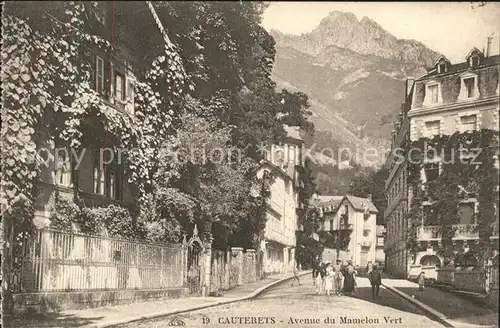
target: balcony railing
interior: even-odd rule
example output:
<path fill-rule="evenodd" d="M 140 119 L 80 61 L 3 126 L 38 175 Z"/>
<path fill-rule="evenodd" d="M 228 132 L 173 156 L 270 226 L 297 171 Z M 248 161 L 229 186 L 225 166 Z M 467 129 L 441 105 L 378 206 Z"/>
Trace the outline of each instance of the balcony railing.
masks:
<path fill-rule="evenodd" d="M 479 238 L 478 225 L 476 224 L 460 224 L 456 225 L 452 225 L 452 228 L 455 229 L 455 234 L 452 240 L 475 240 Z M 442 236 L 442 226 L 421 226 L 417 228 L 417 240 L 422 241 L 437 241 L 441 240 Z"/>
<path fill-rule="evenodd" d="M 371 247 L 372 243 L 371 241 L 362 241 L 361 244 L 362 247 L 369 247 L 367 248 Z"/>

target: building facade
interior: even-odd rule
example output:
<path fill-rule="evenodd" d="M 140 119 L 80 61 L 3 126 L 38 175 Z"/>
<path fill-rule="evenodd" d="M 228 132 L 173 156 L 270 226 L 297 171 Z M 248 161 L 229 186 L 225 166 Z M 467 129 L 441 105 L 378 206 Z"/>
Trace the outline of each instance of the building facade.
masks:
<path fill-rule="evenodd" d="M 42 136 L 39 147 L 55 157 L 47 166 L 42 166 L 40 174 L 40 191 L 35 203 L 35 225 L 39 228 L 50 226 L 50 217 L 57 200 L 74 200 L 76 196 L 87 207 L 94 207 L 112 204 L 131 205 L 133 201 L 133 188 L 128 182 L 122 163 L 116 160 L 109 161 L 105 156 L 110 155 L 108 151 L 102 150 L 117 147 L 116 138 L 110 133 L 98 128 L 99 125 L 86 120 L 82 125 L 88 124 L 94 134 L 83 136 L 83 150 L 70 149 L 57 143 L 57 138 L 48 131 L 40 131 Z M 85 49 L 83 56 L 90 62 L 90 86 L 101 98 L 108 111 L 114 111 L 116 115 L 125 117 L 135 115 L 134 92 L 141 68 L 139 64 L 141 60 L 131 48 L 137 45 L 131 41 L 130 25 L 120 17 L 120 10 L 126 10 L 126 7 L 118 6 L 112 10 L 108 2 L 98 2 L 93 11 L 96 17 L 90 17 L 95 26 L 95 33 L 108 40 L 112 29 L 121 38 L 115 38 L 113 51 L 107 51 L 91 48 Z M 148 16 L 151 24 L 156 24 L 151 13 Z M 149 11 L 145 2 L 142 9 Z"/>
<path fill-rule="evenodd" d="M 437 59 L 433 67 L 429 69 L 427 74 L 407 84 L 407 92 L 406 101 L 393 135 L 393 150 L 404 144 L 405 140 L 416 141 L 422 138 L 432 138 L 436 136 L 449 135 L 485 129 L 498 131 L 499 119 L 499 70 L 500 56 L 489 56 L 474 48 L 467 55 L 463 63 L 453 64 L 443 56 Z M 409 221 L 407 213 L 416 199 L 408 185 L 408 169 L 405 164 L 394 164 L 394 150 L 385 161 L 390 173 L 386 183 L 386 196 L 388 205 L 385 218 L 387 230 L 386 253 L 387 270 L 396 275 L 409 277 L 423 267 L 439 268 L 445 264 L 440 251 L 442 246 L 441 242 L 440 226 L 426 224 L 426 220 L 434 214 L 431 209 L 433 200 L 425 196 L 421 202 L 422 220 Z M 464 190 L 467 196 L 460 201 L 458 210 L 459 222 L 453 226 L 454 231 L 453 244 L 460 244 L 466 254 L 470 245 L 479 239 L 478 224 L 477 220 L 479 204 L 473 190 Z M 420 171 L 420 186 L 425 193 L 427 183 L 438 178 L 443 169 L 443 162 L 439 155 L 432 158 L 426 157 Z M 408 237 L 409 229 L 415 230 L 419 251 L 410 253 L 404 248 L 404 240 Z M 498 145 L 495 154 L 495 165 L 498 169 Z M 498 223 L 492 238 L 498 238 Z M 409 85 L 413 85 L 410 91 Z"/>
<path fill-rule="evenodd" d="M 323 255 L 323 260 L 332 262 L 338 259 L 345 261 L 352 260 L 354 266 L 361 267 L 365 267 L 370 263 L 374 263 L 376 259 L 377 230 L 376 217 L 379 212 L 370 199 L 347 195 L 340 198 L 335 196 L 320 205 L 323 225 L 319 233 L 321 241 L 325 247 Z"/>
<path fill-rule="evenodd" d="M 298 173 L 297 168 L 302 162 L 302 146 L 303 142 L 297 129 L 290 127 L 286 127 L 287 137 L 281 145 L 271 145 L 260 165 L 256 176 L 260 178 L 269 173 L 273 176 L 270 188 L 270 194 L 267 211 L 267 220 L 264 235 L 265 239 L 261 242 L 260 250 L 263 261 L 263 269 L 266 274 L 291 272 L 295 264 L 296 233 L 298 225 L 297 209 L 299 205 L 298 190 Z"/>
<path fill-rule="evenodd" d="M 405 100 L 401 107 L 401 111 L 394 123 L 394 128 L 392 132 L 391 146 L 391 150 L 385 162 L 385 167 L 388 171 L 388 176 L 385 183 L 385 188 L 386 202 L 387 206 L 384 212 L 384 222 L 386 227 L 385 252 L 385 267 L 386 271 L 396 276 L 406 277 L 408 265 L 408 253 L 406 249 L 406 243 L 409 226 L 407 217 L 408 209 L 408 199 L 407 195 L 408 191 L 407 180 L 408 176 L 406 168 L 406 161 L 400 161 L 397 156 L 398 150 L 403 148 L 408 141 L 410 136 L 410 121 L 408 115 L 411 105 L 413 93 L 413 86 L 414 80 L 410 77 L 406 82 Z"/>
<path fill-rule="evenodd" d="M 408 113 L 410 120 L 410 140 L 414 141 L 424 137 L 431 138 L 438 135 L 451 135 L 457 132 L 461 133 L 485 129 L 499 131 L 499 73 L 500 55 L 489 56 L 474 48 L 467 55 L 463 63 L 453 64 L 442 55 L 428 74 L 416 80 L 412 102 L 411 109 Z M 434 214 L 430 211 L 432 199 L 422 202 L 423 222 L 413 222 L 413 229 L 417 229 L 417 242 L 427 244 L 427 249 L 416 254 L 410 265 L 434 265 L 438 267 L 443 265 L 443 259 L 437 251 L 440 246 L 439 226 L 426 225 L 425 219 Z M 458 208 L 459 223 L 454 226 L 456 230 L 453 241 L 462 245 L 466 252 L 470 244 L 479 239 L 478 224 L 477 220 L 479 205 L 477 197 L 472 190 L 466 190 L 468 196 L 461 200 Z M 442 161 L 438 156 L 426 161 L 420 173 L 420 180 L 424 185 L 429 182 L 435 180 L 443 169 Z M 495 154 L 495 165 L 498 169 L 498 145 Z M 496 228 L 496 238 L 498 238 L 498 228 Z"/>
<path fill-rule="evenodd" d="M 386 259 L 384 247 L 385 242 L 386 230 L 384 226 L 382 225 L 377 225 L 376 230 L 376 245 L 375 262 L 381 266 L 385 268 L 385 261 Z"/>

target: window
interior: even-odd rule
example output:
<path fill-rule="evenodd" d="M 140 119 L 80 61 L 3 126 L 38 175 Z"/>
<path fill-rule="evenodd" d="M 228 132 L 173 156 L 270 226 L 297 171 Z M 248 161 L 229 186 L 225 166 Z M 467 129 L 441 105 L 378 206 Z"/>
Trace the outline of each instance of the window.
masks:
<path fill-rule="evenodd" d="M 428 182 L 436 180 L 439 176 L 439 163 L 428 163 L 424 165 L 426 166 L 425 167 L 426 181 Z"/>
<path fill-rule="evenodd" d="M 104 92 L 104 59 L 98 56 L 96 56 L 95 67 L 95 81 L 94 90 L 101 94 L 105 93 Z"/>
<path fill-rule="evenodd" d="M 475 67 L 479 66 L 479 56 L 475 55 L 477 56 L 471 56 L 469 60 L 470 67 Z"/>
<path fill-rule="evenodd" d="M 283 163 L 284 161 L 284 153 L 282 149 L 278 148 L 275 152 L 275 163 L 279 165 Z"/>
<path fill-rule="evenodd" d="M 127 105 L 127 110 L 128 112 L 133 114 L 134 112 L 134 88 L 135 86 L 134 81 L 127 79 L 128 80 L 127 97 L 128 104 Z"/>
<path fill-rule="evenodd" d="M 333 231 L 334 230 L 333 225 L 333 220 L 330 220 L 329 224 L 330 222 L 330 231 Z"/>
<path fill-rule="evenodd" d="M 430 225 L 438 223 L 437 222 L 437 213 L 435 213 L 430 205 L 424 205 L 423 208 L 424 221 L 426 225 Z"/>
<path fill-rule="evenodd" d="M 113 199 L 116 199 L 116 179 L 115 172 L 111 171 L 110 171 L 108 175 L 108 182 L 109 180 L 108 189 L 108 196 Z"/>
<path fill-rule="evenodd" d="M 122 101 L 122 102 L 125 101 L 125 79 L 123 75 L 119 73 L 115 73 L 115 92 L 114 94 L 115 100 Z"/>
<path fill-rule="evenodd" d="M 105 193 L 105 180 L 104 169 L 100 168 L 101 167 L 97 164 L 94 168 L 94 181 L 93 179 L 94 185 L 94 193 L 100 195 L 104 195 Z"/>
<path fill-rule="evenodd" d="M 469 98 L 475 97 L 475 78 L 473 77 L 471 78 L 467 78 L 463 80 L 464 82 L 466 94 L 466 97 Z"/>
<path fill-rule="evenodd" d="M 441 63 L 440 65 L 439 63 L 438 69 L 438 73 L 445 73 L 446 71 L 446 63 Z"/>
<path fill-rule="evenodd" d="M 460 224 L 474 224 L 474 208 L 475 204 L 473 202 L 469 202 L 467 203 L 460 203 L 459 206 L 459 212 Z"/>
<path fill-rule="evenodd" d="M 66 151 L 62 153 L 58 152 L 57 156 L 58 160 L 56 164 L 56 177 L 55 182 L 59 185 L 71 187 L 72 185 L 72 170 L 71 159 L 68 153 Z"/>
<path fill-rule="evenodd" d="M 428 87 L 429 95 L 429 97 L 430 103 L 435 104 L 433 103 L 438 103 L 438 90 L 439 86 L 437 85 L 432 85 Z"/>
<path fill-rule="evenodd" d="M 289 162 L 293 164 L 295 164 L 295 146 L 289 146 Z"/>
<path fill-rule="evenodd" d="M 107 17 L 106 3 L 101 3 L 97 2 L 97 5 L 94 11 L 96 18 L 96 20 L 102 24 L 102 25 L 106 25 L 106 15 Z"/>
<path fill-rule="evenodd" d="M 462 127 L 464 132 L 467 131 L 475 131 L 477 127 L 477 119 L 476 115 L 471 115 L 469 116 L 464 116 L 460 118 L 461 120 Z"/>
<path fill-rule="evenodd" d="M 429 121 L 431 122 L 426 122 L 425 125 L 426 133 L 428 137 L 436 136 L 440 135 L 440 121 Z"/>

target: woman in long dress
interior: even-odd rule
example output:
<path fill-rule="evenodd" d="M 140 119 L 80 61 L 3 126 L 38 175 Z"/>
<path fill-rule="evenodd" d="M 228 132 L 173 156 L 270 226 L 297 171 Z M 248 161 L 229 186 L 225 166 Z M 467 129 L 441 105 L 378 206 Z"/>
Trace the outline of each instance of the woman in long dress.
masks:
<path fill-rule="evenodd" d="M 344 271 L 344 284 L 343 289 L 345 294 L 349 296 L 354 292 L 355 282 L 355 276 L 354 278 L 355 271 L 351 261 L 349 261 L 347 266 Z"/>
<path fill-rule="evenodd" d="M 334 272 L 332 267 L 329 262 L 326 266 L 325 286 L 326 294 L 327 295 L 329 296 L 333 289 L 334 277 Z"/>

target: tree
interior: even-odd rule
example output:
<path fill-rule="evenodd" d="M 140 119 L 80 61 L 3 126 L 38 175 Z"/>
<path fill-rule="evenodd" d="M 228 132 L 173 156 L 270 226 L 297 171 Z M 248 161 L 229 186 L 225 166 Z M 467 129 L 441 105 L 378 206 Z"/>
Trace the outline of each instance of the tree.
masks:
<path fill-rule="evenodd" d="M 379 211 L 377 219 L 377 224 L 383 224 L 383 214 L 386 207 L 385 190 L 385 181 L 388 175 L 388 171 L 384 168 L 383 168 L 373 171 L 365 175 L 361 175 L 357 177 L 353 178 L 349 188 L 349 194 L 360 197 L 369 197 L 371 194 L 372 201 L 375 206 Z"/>

